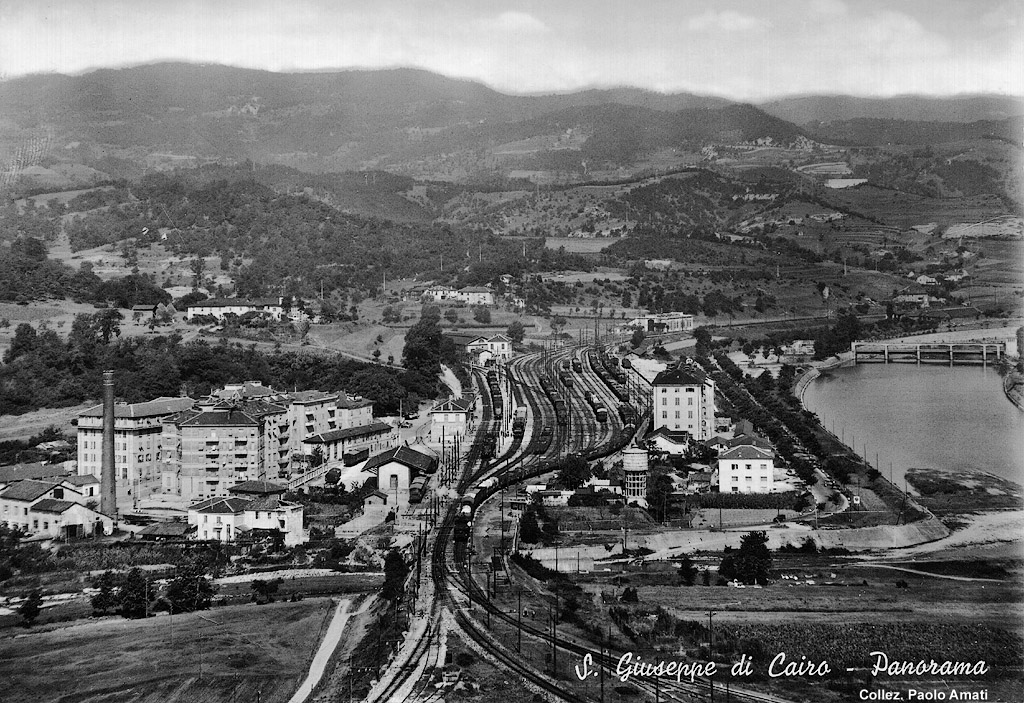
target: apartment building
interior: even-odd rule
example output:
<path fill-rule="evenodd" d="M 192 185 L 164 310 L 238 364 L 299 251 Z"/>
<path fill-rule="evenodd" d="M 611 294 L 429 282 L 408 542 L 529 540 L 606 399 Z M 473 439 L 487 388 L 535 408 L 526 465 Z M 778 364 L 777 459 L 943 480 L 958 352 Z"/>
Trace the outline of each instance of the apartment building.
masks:
<path fill-rule="evenodd" d="M 656 429 L 663 427 L 675 431 L 687 431 L 696 441 L 703 441 L 713 436 L 715 424 L 715 382 L 694 364 L 682 364 L 674 368 L 663 371 L 656 376 L 652 385 L 652 426 Z"/>
<path fill-rule="evenodd" d="M 118 511 L 129 510 L 141 499 L 160 489 L 162 464 L 165 455 L 163 447 L 163 424 L 165 419 L 193 406 L 196 401 L 187 397 L 162 397 L 151 401 L 131 404 L 116 403 L 114 428 L 116 492 Z M 102 460 L 103 408 L 102 404 L 84 410 L 77 418 L 77 474 L 100 477 Z"/>

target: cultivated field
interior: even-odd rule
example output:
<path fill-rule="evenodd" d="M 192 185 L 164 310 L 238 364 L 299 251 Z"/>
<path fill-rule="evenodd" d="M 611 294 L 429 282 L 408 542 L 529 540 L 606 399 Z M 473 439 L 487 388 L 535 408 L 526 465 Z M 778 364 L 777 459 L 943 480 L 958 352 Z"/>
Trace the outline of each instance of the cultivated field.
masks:
<path fill-rule="evenodd" d="M 111 702 L 186 703 L 234 701 L 287 701 L 307 669 L 333 606 L 331 599 L 307 599 L 297 603 L 230 606 L 200 613 L 173 616 L 173 626 L 168 616 L 132 621 L 113 616 L 90 622 L 29 632 L 8 630 L 0 641 L 0 679 L 5 682 L 3 701 L 10 703 L 56 700 L 89 703 Z"/>

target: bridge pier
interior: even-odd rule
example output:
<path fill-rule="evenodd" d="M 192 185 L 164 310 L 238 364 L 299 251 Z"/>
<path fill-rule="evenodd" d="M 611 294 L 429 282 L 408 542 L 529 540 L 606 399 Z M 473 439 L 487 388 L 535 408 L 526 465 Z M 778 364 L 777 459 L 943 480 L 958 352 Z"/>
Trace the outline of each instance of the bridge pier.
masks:
<path fill-rule="evenodd" d="M 883 347 L 884 363 L 888 364 L 889 362 L 889 345 L 885 344 Z"/>
<path fill-rule="evenodd" d="M 920 344 L 916 345 L 916 360 L 917 364 L 921 364 L 921 349 Z"/>
<path fill-rule="evenodd" d="M 951 343 L 949 346 L 948 344 L 949 358 L 949 364 L 951 368 L 954 364 L 954 347 Z"/>

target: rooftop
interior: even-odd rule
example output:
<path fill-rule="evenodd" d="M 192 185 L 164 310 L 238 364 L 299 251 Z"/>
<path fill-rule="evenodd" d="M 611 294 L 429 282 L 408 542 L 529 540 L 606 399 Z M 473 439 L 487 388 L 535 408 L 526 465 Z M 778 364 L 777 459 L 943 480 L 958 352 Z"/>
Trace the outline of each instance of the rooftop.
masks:
<path fill-rule="evenodd" d="M 361 437 L 374 434 L 391 432 L 394 428 L 389 424 L 381 422 L 375 422 L 370 424 L 351 428 L 333 430 L 306 438 L 303 442 L 310 444 L 320 444 Z"/>
<path fill-rule="evenodd" d="M 281 484 L 265 480 L 250 480 L 236 485 L 228 489 L 230 493 L 235 494 L 260 495 L 281 494 L 287 491 L 287 487 Z"/>
<path fill-rule="evenodd" d="M 437 462 L 436 458 L 423 454 L 409 447 L 402 446 L 387 451 L 370 458 L 363 467 L 363 471 L 372 471 L 393 461 L 401 463 L 422 473 L 432 473 L 436 470 Z"/>
<path fill-rule="evenodd" d="M 732 447 L 723 451 L 719 456 L 719 460 L 766 460 L 774 457 L 774 453 L 769 449 L 759 447 L 748 444 Z"/>
<path fill-rule="evenodd" d="M 706 379 L 706 375 L 701 371 L 692 367 L 681 366 L 673 369 L 668 369 L 659 373 L 655 378 L 653 382 L 653 386 L 677 386 L 702 385 Z"/>
<path fill-rule="evenodd" d="M 126 418 L 135 419 L 149 417 L 162 417 L 191 408 L 196 403 L 192 398 L 184 397 L 161 397 L 150 401 L 132 404 L 122 403 L 115 404 L 115 418 Z M 90 417 L 103 418 L 103 405 L 101 404 L 89 408 L 79 413 L 79 417 Z"/>
<path fill-rule="evenodd" d="M 0 483 L 8 483 L 27 479 L 76 478 L 67 476 L 68 472 L 61 464 L 44 464 L 35 463 L 31 464 L 17 464 L 0 467 Z"/>
<path fill-rule="evenodd" d="M 7 500 L 12 500 L 28 502 L 36 500 L 57 487 L 59 483 L 55 481 L 43 481 L 28 479 L 26 480 L 20 480 L 13 483 L 0 493 L 0 498 Z"/>
<path fill-rule="evenodd" d="M 237 410 L 212 410 L 201 412 L 181 423 L 181 427 L 233 426 L 259 426 L 259 422 L 247 413 Z"/>
<path fill-rule="evenodd" d="M 78 504 L 71 501 L 52 499 L 43 499 L 31 507 L 32 512 L 43 512 L 60 514 Z"/>

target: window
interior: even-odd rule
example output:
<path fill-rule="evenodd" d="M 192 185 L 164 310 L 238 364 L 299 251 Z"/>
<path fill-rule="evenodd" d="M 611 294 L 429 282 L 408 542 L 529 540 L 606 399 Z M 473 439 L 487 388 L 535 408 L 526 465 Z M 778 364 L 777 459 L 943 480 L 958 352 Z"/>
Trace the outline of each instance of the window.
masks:
<path fill-rule="evenodd" d="M 688 405 L 692 406 L 693 404 L 693 399 L 692 397 L 688 397 Z"/>
<path fill-rule="evenodd" d="M 679 419 L 680 417 L 680 411 L 675 411 L 675 419 Z"/>
<path fill-rule="evenodd" d="M 746 476 L 745 478 L 745 482 L 749 483 L 752 482 L 752 477 L 750 476 Z"/>
<path fill-rule="evenodd" d="M 64 492 L 62 488 L 53 488 L 53 499 L 63 500 L 64 496 Z"/>
<path fill-rule="evenodd" d="M 686 392 L 690 393 L 695 392 L 695 388 L 689 387 L 687 389 L 686 387 Z"/>
<path fill-rule="evenodd" d="M 745 470 L 750 471 L 752 467 L 752 465 L 748 463 L 749 464 L 745 464 Z"/>
<path fill-rule="evenodd" d="M 667 405 L 667 397 L 663 397 L 662 400 L 662 406 Z"/>
<path fill-rule="evenodd" d="M 689 419 L 693 419 L 693 411 L 688 411 L 688 417 Z"/>
<path fill-rule="evenodd" d="M 760 478 L 760 482 L 763 483 L 767 483 L 768 479 L 768 477 L 766 476 L 761 476 Z"/>
<path fill-rule="evenodd" d="M 678 406 L 680 405 L 680 400 L 679 398 L 675 398 L 675 405 Z"/>
<path fill-rule="evenodd" d="M 38 519 L 33 519 L 32 522 L 32 526 L 33 530 L 38 529 L 39 523 Z"/>
<path fill-rule="evenodd" d="M 398 475 L 391 475 L 389 478 L 389 487 L 393 489 L 398 489 Z"/>
<path fill-rule="evenodd" d="M 733 483 L 737 483 L 739 481 L 739 477 L 737 476 L 733 476 L 732 475 L 731 480 Z"/>
<path fill-rule="evenodd" d="M 668 413 L 667 411 L 663 411 L 662 414 L 662 419 L 667 419 L 668 417 Z"/>
<path fill-rule="evenodd" d="M 43 529 L 48 531 L 49 529 L 49 523 L 48 521 L 44 521 L 43 524 Z"/>

